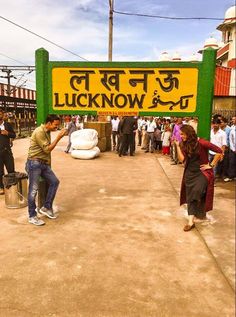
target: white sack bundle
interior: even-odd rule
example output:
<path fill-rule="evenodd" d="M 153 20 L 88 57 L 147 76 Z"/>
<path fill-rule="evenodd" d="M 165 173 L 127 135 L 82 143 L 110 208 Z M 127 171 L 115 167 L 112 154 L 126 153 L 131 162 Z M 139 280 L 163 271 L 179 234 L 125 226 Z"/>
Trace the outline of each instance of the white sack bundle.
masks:
<path fill-rule="evenodd" d="M 80 159 L 84 159 L 84 160 L 88 159 L 92 159 L 98 156 L 99 156 L 100 152 L 100 149 L 98 147 L 94 147 L 94 148 L 87 150 L 72 150 L 71 155 L 73 158 Z"/>
<path fill-rule="evenodd" d="M 92 129 L 84 129 L 73 132 L 71 135 L 71 143 L 72 149 L 81 150 L 88 150 L 93 148 L 97 145 L 98 141 L 98 134 L 96 130 Z"/>

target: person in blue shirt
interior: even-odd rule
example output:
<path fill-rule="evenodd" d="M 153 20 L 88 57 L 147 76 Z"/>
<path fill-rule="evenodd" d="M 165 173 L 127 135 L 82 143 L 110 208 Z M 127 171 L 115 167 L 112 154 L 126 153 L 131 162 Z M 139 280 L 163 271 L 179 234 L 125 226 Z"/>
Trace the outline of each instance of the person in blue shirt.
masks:
<path fill-rule="evenodd" d="M 228 124 L 228 120 L 224 117 L 222 117 L 221 120 L 220 128 L 226 133 L 226 145 L 224 153 L 224 158 L 222 162 L 220 163 L 221 169 L 221 176 L 224 180 L 225 179 L 230 175 L 228 175 L 229 163 L 229 158 L 230 142 L 229 137 L 231 129 L 231 128 Z"/>

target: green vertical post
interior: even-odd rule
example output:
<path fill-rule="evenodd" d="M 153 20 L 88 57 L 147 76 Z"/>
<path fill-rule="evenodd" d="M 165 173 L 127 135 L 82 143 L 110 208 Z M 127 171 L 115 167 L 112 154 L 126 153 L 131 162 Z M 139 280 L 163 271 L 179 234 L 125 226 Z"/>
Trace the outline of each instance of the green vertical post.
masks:
<path fill-rule="evenodd" d="M 48 71 L 49 53 L 43 48 L 39 48 L 41 49 L 36 50 L 35 54 L 36 76 L 36 93 L 37 115 L 37 126 L 44 122 L 47 116 L 49 111 L 48 94 Z M 40 178 L 38 194 L 38 208 L 42 207 L 45 201 L 47 189 L 46 181 L 41 177 Z"/>
<path fill-rule="evenodd" d="M 203 51 L 203 61 L 201 66 L 201 70 L 199 82 L 198 97 L 198 109 L 197 113 L 199 118 L 198 127 L 198 136 L 205 139 L 210 140 L 210 133 L 211 121 L 212 111 L 214 92 L 214 81 L 215 77 L 216 59 L 216 49 L 209 48 Z"/>
<path fill-rule="evenodd" d="M 44 122 L 47 116 L 49 111 L 48 94 L 48 71 L 49 53 L 43 48 L 39 48 L 41 49 L 36 50 L 35 54 L 36 76 L 36 93 L 37 115 L 37 125 L 39 125 Z"/>

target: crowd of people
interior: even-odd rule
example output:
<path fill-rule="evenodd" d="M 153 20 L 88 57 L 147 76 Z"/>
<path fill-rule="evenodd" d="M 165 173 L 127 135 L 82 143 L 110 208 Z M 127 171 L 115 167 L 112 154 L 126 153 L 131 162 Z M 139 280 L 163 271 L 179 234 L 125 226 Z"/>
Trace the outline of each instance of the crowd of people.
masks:
<path fill-rule="evenodd" d="M 128 155 L 135 156 L 136 146 L 140 146 L 144 153 L 152 153 L 157 152 L 170 157 L 172 165 L 185 163 L 180 198 L 180 204 L 186 203 L 189 217 L 188 222 L 184 227 L 184 231 L 189 231 L 195 227 L 195 222 L 206 218 L 206 212 L 213 208 L 214 179 L 221 176 L 225 182 L 236 180 L 236 158 L 235 141 L 236 117 L 233 117 L 229 123 L 226 118 L 215 114 L 212 119 L 212 125 L 210 133 L 210 141 L 198 138 L 197 133 L 198 118 L 174 118 L 134 117 L 125 116 L 121 118 L 116 116 L 111 118 L 113 150 L 117 152 L 120 157 Z M 68 116 L 68 121 L 64 120 L 64 127 L 59 132 L 53 142 L 51 142 L 51 132 L 57 130 L 61 125 L 61 118 L 56 115 L 48 115 L 44 123 L 35 129 L 30 139 L 26 168 L 29 180 L 28 203 L 29 223 L 39 226 L 46 224 L 43 220 L 38 218 L 35 200 L 39 186 L 40 176 L 45 179 L 48 187 L 44 205 L 37 211 L 51 219 L 57 218 L 53 211 L 53 204 L 59 184 L 58 180 L 51 167 L 51 152 L 64 135 L 69 135 L 69 141 L 65 152 L 69 153 L 71 145 L 70 137 L 74 130 L 83 129 L 83 122 L 89 118 L 77 116 Z M 3 177 L 5 168 L 8 173 L 14 173 L 15 169 L 12 151 L 12 141 L 16 136 L 12 127 L 7 121 L 4 111 L 0 109 L 0 194 L 4 194 Z"/>
<path fill-rule="evenodd" d="M 181 127 L 184 125 L 188 125 L 192 127 L 197 134 L 198 118 L 165 118 L 143 117 L 135 118 L 126 117 L 120 118 L 116 116 L 111 119 L 112 129 L 112 138 L 113 150 L 117 152 L 121 157 L 129 154 L 133 156 L 135 152 L 136 144 L 146 153 L 150 152 L 151 153 L 157 152 L 169 156 L 173 165 L 180 163 L 177 153 L 176 141 L 181 143 Z M 210 142 L 220 148 L 224 154 L 222 160 L 218 162 L 214 168 L 214 172 L 215 178 L 222 178 L 226 182 L 232 181 L 236 177 L 235 146 L 235 131 L 236 117 L 232 117 L 230 121 L 218 114 L 215 114 L 212 118 L 212 123 L 210 135 Z M 215 154 L 214 150 L 209 150 L 209 162 L 213 161 Z"/>
<path fill-rule="evenodd" d="M 128 154 L 128 150 L 131 149 L 131 153 L 135 152 L 136 142 L 136 138 L 138 142 L 138 146 L 147 153 L 149 152 L 153 153 L 157 151 L 163 153 L 163 155 L 171 155 L 176 162 L 177 157 L 173 141 L 176 139 L 180 141 L 179 129 L 182 124 L 189 124 L 193 126 L 196 131 L 197 125 L 197 119 L 191 119 L 190 121 L 187 117 L 183 123 L 182 118 L 172 118 L 174 119 L 166 118 L 143 117 L 135 118 L 125 117 L 121 118 L 117 117 L 113 117 L 111 120 L 112 128 L 112 138 L 113 150 L 116 150 L 120 155 L 120 156 Z M 131 135 L 127 143 L 127 134 Z M 122 148 L 122 152 L 120 149 L 123 143 L 125 144 Z"/>

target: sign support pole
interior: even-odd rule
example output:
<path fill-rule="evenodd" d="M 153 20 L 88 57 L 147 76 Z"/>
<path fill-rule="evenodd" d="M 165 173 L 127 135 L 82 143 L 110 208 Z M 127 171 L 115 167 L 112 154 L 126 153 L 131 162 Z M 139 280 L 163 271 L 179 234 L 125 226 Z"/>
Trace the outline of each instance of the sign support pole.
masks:
<path fill-rule="evenodd" d="M 200 79 L 198 84 L 200 88 L 198 95 L 199 100 L 198 101 L 199 109 L 197 114 L 199 118 L 198 127 L 198 136 L 205 139 L 209 140 L 210 138 L 211 119 L 214 93 L 214 82 L 216 63 L 216 49 L 209 48 L 203 51 L 203 60 Z"/>
<path fill-rule="evenodd" d="M 37 110 L 37 125 L 39 125 L 44 122 L 49 112 L 48 88 L 48 71 L 49 53 L 43 48 L 39 48 L 41 49 L 36 50 L 35 54 L 36 64 L 36 86 L 37 94 L 36 98 Z"/>

